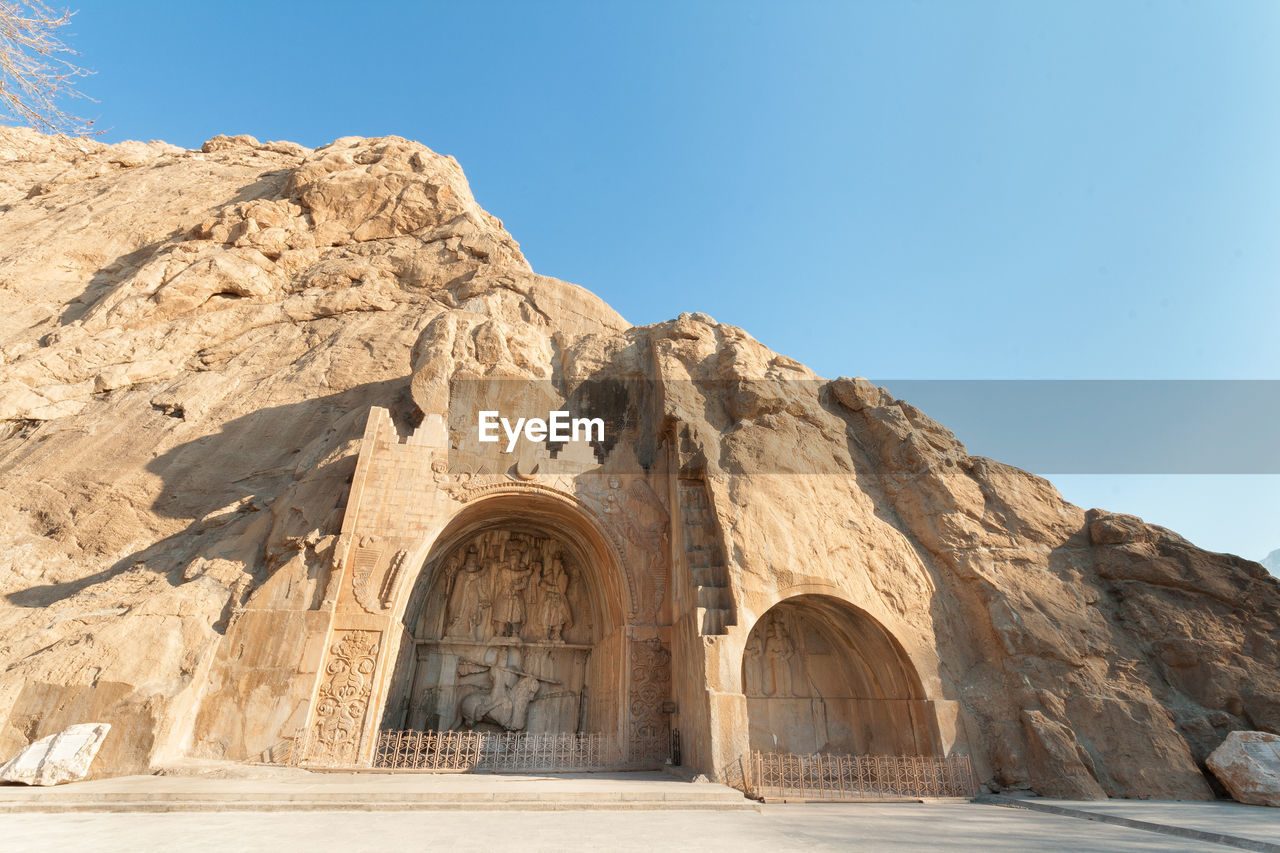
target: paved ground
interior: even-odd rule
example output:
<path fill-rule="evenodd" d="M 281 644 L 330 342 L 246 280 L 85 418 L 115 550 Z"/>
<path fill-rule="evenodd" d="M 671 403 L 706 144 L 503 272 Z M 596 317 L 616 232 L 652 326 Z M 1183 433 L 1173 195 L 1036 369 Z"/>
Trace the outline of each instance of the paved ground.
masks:
<path fill-rule="evenodd" d="M 1176 826 L 1213 833 L 1222 833 L 1271 843 L 1280 846 L 1280 809 L 1261 807 L 1229 802 L 1135 801 L 1129 800 L 1083 801 L 1051 800 L 1054 805 L 1105 815 Z"/>
<path fill-rule="evenodd" d="M 740 793 L 721 784 L 691 783 L 662 771 L 537 774 L 499 773 L 321 772 L 250 765 L 215 765 L 210 768 L 196 768 L 195 775 L 150 775 L 117 777 L 46 788 L 0 784 L 0 805 L 40 802 L 146 799 L 196 800 L 214 798 L 245 801 L 270 800 L 281 802 L 339 797 L 351 801 L 402 800 L 455 800 L 464 802 L 495 799 L 584 800 L 616 800 L 727 799 L 740 805 L 745 801 Z"/>
<path fill-rule="evenodd" d="M 1233 849 L 1084 820 L 996 806 L 950 803 L 877 805 L 865 804 L 779 805 L 748 812 L 663 811 L 655 812 L 326 812 L 123 814 L 13 814 L 0 816 L 0 847 L 9 853 L 68 850 L 102 853 L 149 851 L 305 851 L 309 853 L 440 849 L 465 851 L 670 850 L 715 851 L 861 850 L 1106 851 L 1201 851 Z"/>
<path fill-rule="evenodd" d="M 665 773 L 503 774 L 312 773 L 295 769 L 215 765 L 183 768 L 188 775 L 123 777 L 43 789 L 0 785 L 0 852 L 32 851 L 252 851 L 312 853 L 434 849 L 542 851 L 601 850 L 789 851 L 794 850 L 1172 851 L 1250 849 L 1280 851 L 1280 810 L 1236 804 L 1134 801 L 1003 800 L 1004 805 L 960 802 L 756 805 L 722 785 L 684 782 Z M 1137 821 L 1166 827 L 1166 834 L 1103 821 Z M 1231 836 L 1235 848 L 1206 841 L 1204 833 Z"/>

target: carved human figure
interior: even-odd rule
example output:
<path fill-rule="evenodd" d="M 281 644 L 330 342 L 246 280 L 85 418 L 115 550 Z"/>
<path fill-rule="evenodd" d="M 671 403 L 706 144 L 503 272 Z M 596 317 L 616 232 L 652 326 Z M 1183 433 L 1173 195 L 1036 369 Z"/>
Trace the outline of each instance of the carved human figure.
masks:
<path fill-rule="evenodd" d="M 603 496 L 603 512 L 608 513 L 615 513 L 620 512 L 623 507 L 622 503 L 624 496 L 620 489 L 621 481 L 619 477 L 611 475 L 607 479 L 607 490 Z"/>
<path fill-rule="evenodd" d="M 511 690 L 511 709 L 509 719 L 504 723 L 499 723 L 511 731 L 523 730 L 527 724 L 528 706 L 538 692 L 540 685 L 538 678 L 528 675 L 521 675 Z"/>
<path fill-rule="evenodd" d="M 563 642 L 563 630 L 572 624 L 572 616 L 567 597 L 569 578 L 561 557 L 556 554 L 542 573 L 539 584 L 542 597 L 539 613 L 540 620 L 546 631 L 545 639 L 552 642 Z"/>
<path fill-rule="evenodd" d="M 765 678 L 764 695 L 787 696 L 793 695 L 792 662 L 796 650 L 788 632 L 780 619 L 774 618 L 768 627 L 764 643 Z"/>
<path fill-rule="evenodd" d="M 495 635 L 503 637 L 515 636 L 526 619 L 526 610 L 524 592 L 528 585 L 533 568 L 529 566 L 522 566 L 523 547 L 517 547 L 517 542 L 513 540 L 508 547 L 507 561 L 502 567 L 495 598 L 492 618 Z"/>
<path fill-rule="evenodd" d="M 476 628 L 483 624 L 482 610 L 492 605 L 483 587 L 484 568 L 479 559 L 476 546 L 472 544 L 468 546 L 460 566 L 454 570 L 452 594 L 449 601 L 449 622 L 445 633 L 450 636 L 465 636 L 475 639 Z"/>
<path fill-rule="evenodd" d="M 454 728 L 460 722 L 472 729 L 477 723 L 487 720 L 511 731 L 523 730 L 527 723 L 528 706 L 539 690 L 541 680 L 520 670 L 521 658 L 519 649 L 506 649 L 505 665 L 497 663 L 498 658 L 504 651 L 500 649 L 488 649 L 485 659 L 488 670 L 489 690 L 487 694 L 480 691 L 470 693 L 463 698 L 460 704 L 460 719 L 454 723 Z"/>
<path fill-rule="evenodd" d="M 476 720 L 490 717 L 499 724 L 505 726 L 510 721 L 512 708 L 511 690 L 519 676 L 507 666 L 494 665 L 489 668 L 489 675 L 491 688 L 488 696 L 476 709 Z M 511 649 L 506 651 L 508 664 L 518 663 L 519 659 L 519 650 Z M 500 655 L 503 650 L 496 650 Z"/>

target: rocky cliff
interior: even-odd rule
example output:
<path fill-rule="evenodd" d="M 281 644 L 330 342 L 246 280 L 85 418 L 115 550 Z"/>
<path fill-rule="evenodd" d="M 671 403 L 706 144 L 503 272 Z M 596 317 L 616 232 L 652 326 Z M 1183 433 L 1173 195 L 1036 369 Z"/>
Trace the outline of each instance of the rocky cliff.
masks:
<path fill-rule="evenodd" d="M 1208 797 L 1203 759 L 1231 729 L 1280 730 L 1280 583 L 1255 562 L 1201 550 L 1175 534 L 1125 515 L 1073 507 L 1040 477 L 968 453 L 944 426 L 861 379 L 824 380 L 737 330 L 693 313 L 651 327 L 634 327 L 582 288 L 534 274 L 501 222 L 478 207 L 456 162 L 407 140 L 345 138 L 319 149 L 217 136 L 196 152 L 158 143 L 69 143 L 22 130 L 0 129 L 0 486 L 0 758 L 71 723 L 102 720 L 115 726 L 99 760 L 104 773 L 136 772 L 188 754 L 216 650 L 237 614 L 269 582 L 305 607 L 319 601 L 368 407 L 387 406 L 403 434 L 446 399 L 451 381 L 474 376 L 538 379 L 568 388 L 587 379 L 649 378 L 664 390 L 651 401 L 653 424 L 680 419 L 705 455 L 715 519 L 727 538 L 735 593 L 748 604 L 835 561 L 845 584 L 877 602 L 937 653 L 941 693 L 960 702 L 964 739 L 986 784 L 1066 796 Z M 235 688 L 245 701 L 270 704 L 278 688 L 268 673 Z M 228 735 L 218 755 L 244 758 Z"/>

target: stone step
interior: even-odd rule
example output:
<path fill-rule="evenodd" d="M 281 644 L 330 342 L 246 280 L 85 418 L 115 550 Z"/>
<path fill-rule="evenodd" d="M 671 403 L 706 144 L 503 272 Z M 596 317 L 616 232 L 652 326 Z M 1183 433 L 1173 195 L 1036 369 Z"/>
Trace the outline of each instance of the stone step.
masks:
<path fill-rule="evenodd" d="M 205 776 L 141 776 L 96 780 L 48 788 L 0 786 L 0 814 L 33 813 L 126 812 L 136 813 L 169 812 L 495 810 L 694 810 L 727 811 L 758 809 L 758 805 L 730 787 L 713 783 L 689 783 L 662 772 L 565 775 L 346 773 L 311 773 L 299 770 L 239 766 L 226 771 L 244 775 L 233 778 L 213 778 Z"/>
<path fill-rule="evenodd" d="M 698 605 L 709 609 L 730 610 L 733 604 L 731 590 L 726 586 L 698 586 L 697 591 Z"/>
<path fill-rule="evenodd" d="M 686 549 L 686 563 L 695 572 L 703 570 L 714 572 L 720 568 L 719 550 L 711 546 L 693 546 Z"/>
<path fill-rule="evenodd" d="M 0 803 L 0 814 L 109 812 L 114 813 L 368 811 L 426 811 L 430 810 L 487 811 L 657 810 L 732 811 L 759 811 L 758 804 L 741 796 L 735 801 L 708 800 L 590 799 L 520 799 L 516 798 L 478 799 L 388 800 L 384 798 L 227 800 L 223 799 L 123 799 L 68 801 L 50 799 Z"/>
<path fill-rule="evenodd" d="M 715 635 L 723 635 L 728 633 L 728 627 L 736 624 L 736 618 L 732 609 L 711 607 L 698 607 L 697 611 L 700 628 L 700 634 L 704 636 Z"/>
<path fill-rule="evenodd" d="M 715 585 L 717 576 L 721 571 L 720 567 L 714 566 L 690 566 L 692 580 L 695 587 Z"/>
<path fill-rule="evenodd" d="M 221 802 L 329 802 L 360 801 L 398 803 L 464 802 L 549 801 L 564 802 L 587 801 L 674 803 L 736 803 L 744 798 L 740 792 L 720 785 L 708 786 L 709 791 L 684 794 L 656 791 L 526 791 L 514 792 L 492 791 L 442 791 L 420 792 L 392 791 L 277 791 L 265 790 L 222 792 L 218 791 L 184 792 L 164 791 L 148 792 L 142 791 L 82 792 L 55 788 L 32 791 L 26 796 L 0 798 L 0 804 L 52 802 L 81 804 L 118 801 L 141 802 L 168 802 L 178 800 Z"/>

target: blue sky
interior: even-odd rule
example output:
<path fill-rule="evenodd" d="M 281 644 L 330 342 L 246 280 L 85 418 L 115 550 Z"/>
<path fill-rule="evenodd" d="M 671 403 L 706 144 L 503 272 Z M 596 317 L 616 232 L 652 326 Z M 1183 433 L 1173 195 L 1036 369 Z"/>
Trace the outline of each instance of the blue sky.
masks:
<path fill-rule="evenodd" d="M 72 41 L 96 75 L 82 86 L 99 103 L 77 105 L 108 130 L 103 139 L 157 138 L 192 147 L 219 132 L 319 145 L 343 135 L 401 134 L 460 159 L 479 201 L 507 224 L 537 271 L 589 287 L 638 324 L 694 309 L 734 324 L 824 374 L 894 379 L 1280 379 L 1280 109 L 1280 4 L 1269 2 L 1110 2 L 586 3 L 175 3 L 99 0 L 80 4 Z M 1179 530 L 1201 545 L 1257 558 L 1280 545 L 1280 477 L 1071 477 L 1058 482 L 1074 502 L 1129 511 Z"/>

